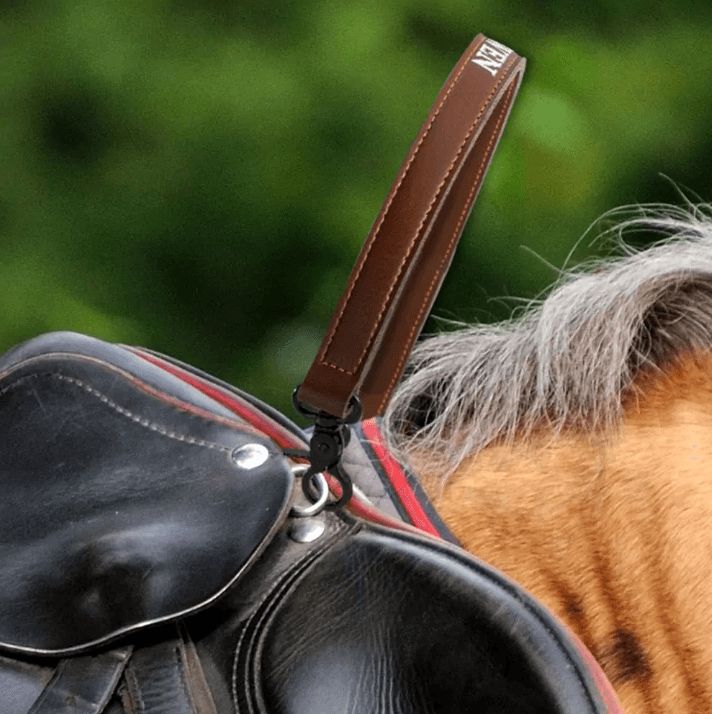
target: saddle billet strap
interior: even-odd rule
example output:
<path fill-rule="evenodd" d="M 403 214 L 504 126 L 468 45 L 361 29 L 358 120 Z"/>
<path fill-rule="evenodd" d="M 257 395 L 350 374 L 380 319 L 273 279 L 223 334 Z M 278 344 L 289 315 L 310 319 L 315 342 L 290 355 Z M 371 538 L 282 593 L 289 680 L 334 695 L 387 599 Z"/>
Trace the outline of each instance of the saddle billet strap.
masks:
<path fill-rule="evenodd" d="M 438 96 L 404 162 L 358 258 L 317 355 L 297 393 L 300 402 L 337 417 L 345 418 L 355 395 L 362 401 L 364 419 L 380 414 L 385 407 L 436 296 L 507 119 L 525 68 L 525 60 L 508 48 L 479 34 L 458 62 Z"/>
<path fill-rule="evenodd" d="M 99 654 L 64 659 L 60 662 L 52 678 L 27 714 L 34 714 L 100 714 L 106 706 L 114 691 L 134 649 L 130 645 Z"/>
<path fill-rule="evenodd" d="M 194 645 L 183 623 L 177 622 L 178 637 L 162 639 L 151 645 L 136 650 L 126 669 L 126 696 L 130 703 L 130 711 L 144 714 L 218 714 Z"/>

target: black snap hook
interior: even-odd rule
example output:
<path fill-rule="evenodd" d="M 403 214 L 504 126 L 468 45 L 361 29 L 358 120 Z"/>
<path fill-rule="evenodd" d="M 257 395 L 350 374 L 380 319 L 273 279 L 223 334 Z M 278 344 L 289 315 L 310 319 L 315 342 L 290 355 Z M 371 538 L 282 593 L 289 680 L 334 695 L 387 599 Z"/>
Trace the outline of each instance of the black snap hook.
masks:
<path fill-rule="evenodd" d="M 309 446 L 309 456 L 310 466 L 302 480 L 303 489 L 307 496 L 311 476 L 318 473 L 329 472 L 337 479 L 342 488 L 342 496 L 327 507 L 333 509 L 340 508 L 348 504 L 353 493 L 353 487 L 350 478 L 340 465 L 342 454 L 350 439 L 349 424 L 359 421 L 363 412 L 362 405 L 359 398 L 355 395 L 351 397 L 349 411 L 346 417 L 338 417 L 320 410 L 313 410 L 298 400 L 298 388 L 293 391 L 292 400 L 296 411 L 303 416 L 314 421 L 314 429 Z"/>

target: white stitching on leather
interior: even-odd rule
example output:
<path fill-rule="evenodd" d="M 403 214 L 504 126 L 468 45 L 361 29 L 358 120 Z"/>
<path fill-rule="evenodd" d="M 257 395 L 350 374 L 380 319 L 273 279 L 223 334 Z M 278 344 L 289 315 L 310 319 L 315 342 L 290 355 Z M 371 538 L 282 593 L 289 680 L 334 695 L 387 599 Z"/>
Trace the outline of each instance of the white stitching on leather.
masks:
<path fill-rule="evenodd" d="M 163 436 L 185 443 L 217 450 L 229 454 L 233 451 L 228 447 L 215 443 L 176 433 L 158 424 L 136 414 L 117 404 L 106 395 L 78 379 L 57 373 L 46 373 L 42 375 L 34 373 L 20 378 L 0 391 L 0 396 L 26 381 L 41 376 L 46 376 L 70 383 L 93 395 L 112 409 L 136 423 Z"/>

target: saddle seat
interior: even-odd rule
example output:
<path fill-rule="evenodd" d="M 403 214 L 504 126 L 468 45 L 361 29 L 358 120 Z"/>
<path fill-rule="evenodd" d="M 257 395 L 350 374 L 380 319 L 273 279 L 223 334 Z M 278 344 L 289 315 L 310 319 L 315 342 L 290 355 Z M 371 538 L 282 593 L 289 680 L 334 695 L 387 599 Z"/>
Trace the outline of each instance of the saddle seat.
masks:
<path fill-rule="evenodd" d="M 150 353 L 68 333 L 56 333 L 33 340 L 0 357 L 0 698 L 0 711 L 9 714 L 243 714 L 401 714 L 456 714 L 460 712 L 588 714 L 618 711 L 614 698 L 589 654 L 541 604 L 502 574 L 458 548 L 408 528 L 386 527 L 341 510 L 301 518 L 289 509 L 301 496 L 283 449 L 287 442 L 305 444 L 300 430 L 265 406 L 201 372 Z"/>

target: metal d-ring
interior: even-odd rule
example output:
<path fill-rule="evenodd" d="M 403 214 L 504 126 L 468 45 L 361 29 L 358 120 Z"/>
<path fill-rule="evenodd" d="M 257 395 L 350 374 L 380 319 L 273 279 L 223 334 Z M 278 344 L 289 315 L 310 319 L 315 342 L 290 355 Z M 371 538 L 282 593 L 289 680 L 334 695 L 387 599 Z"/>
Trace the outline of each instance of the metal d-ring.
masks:
<path fill-rule="evenodd" d="M 328 485 L 324 476 L 322 473 L 317 473 L 312 477 L 316 480 L 318 495 L 317 499 L 311 506 L 300 506 L 296 504 L 292 505 L 290 515 L 297 517 L 308 517 L 316 515 L 322 511 L 326 504 L 328 499 L 329 493 Z M 296 464 L 291 467 L 293 475 L 297 477 L 302 477 L 309 469 L 309 464 Z"/>

